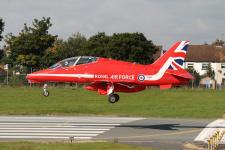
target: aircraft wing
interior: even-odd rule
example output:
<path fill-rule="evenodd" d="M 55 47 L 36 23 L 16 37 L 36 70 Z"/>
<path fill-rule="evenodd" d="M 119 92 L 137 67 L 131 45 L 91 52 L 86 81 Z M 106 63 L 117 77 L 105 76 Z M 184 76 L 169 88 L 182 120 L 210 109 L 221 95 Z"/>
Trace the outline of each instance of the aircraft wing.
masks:
<path fill-rule="evenodd" d="M 138 85 L 134 83 L 122 82 L 115 82 L 113 83 L 114 89 L 114 91 L 117 92 L 128 92 L 128 93 L 132 92 L 136 92 L 144 90 L 146 87 L 142 85 Z M 107 94 L 108 86 L 109 84 L 113 84 L 108 81 L 96 81 L 98 82 L 94 82 L 85 87 L 85 89 L 94 91 L 98 91 L 100 95 L 105 95 Z"/>

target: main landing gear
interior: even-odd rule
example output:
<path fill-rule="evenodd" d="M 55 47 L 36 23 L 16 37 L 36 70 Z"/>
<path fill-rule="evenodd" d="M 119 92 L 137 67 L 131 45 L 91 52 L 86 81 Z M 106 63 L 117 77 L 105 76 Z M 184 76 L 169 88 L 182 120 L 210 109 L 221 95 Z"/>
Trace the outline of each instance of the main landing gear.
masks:
<path fill-rule="evenodd" d="M 43 89 L 43 96 L 48 97 L 50 93 L 49 92 L 47 89 L 47 84 L 44 84 Z"/>
<path fill-rule="evenodd" d="M 107 89 L 108 101 L 111 103 L 115 103 L 119 101 L 119 95 L 118 94 L 114 94 L 114 85 L 113 84 L 109 84 L 107 87 Z"/>
<path fill-rule="evenodd" d="M 108 95 L 108 100 L 110 103 L 114 103 L 118 102 L 120 97 L 118 96 L 120 95 L 112 93 Z"/>

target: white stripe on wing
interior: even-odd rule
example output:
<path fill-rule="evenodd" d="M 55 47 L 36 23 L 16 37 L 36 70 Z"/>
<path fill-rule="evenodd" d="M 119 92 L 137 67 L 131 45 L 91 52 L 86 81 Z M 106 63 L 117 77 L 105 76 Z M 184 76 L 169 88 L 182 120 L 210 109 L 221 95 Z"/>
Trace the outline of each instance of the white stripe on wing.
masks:
<path fill-rule="evenodd" d="M 94 78 L 94 74 L 46 74 L 43 73 L 39 74 L 28 74 L 28 76 L 41 76 L 56 77 L 70 77 L 85 78 Z"/>

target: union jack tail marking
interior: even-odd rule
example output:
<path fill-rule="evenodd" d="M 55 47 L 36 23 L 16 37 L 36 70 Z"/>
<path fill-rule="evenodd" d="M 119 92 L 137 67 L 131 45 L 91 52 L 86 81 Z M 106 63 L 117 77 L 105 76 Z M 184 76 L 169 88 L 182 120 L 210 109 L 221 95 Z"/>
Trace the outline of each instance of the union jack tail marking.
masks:
<path fill-rule="evenodd" d="M 157 60 L 152 64 L 158 67 L 163 67 L 161 66 L 165 65 L 166 61 L 170 58 L 172 58 L 172 62 L 171 63 L 168 67 L 167 69 L 178 70 L 179 68 L 183 68 L 184 60 L 186 56 L 187 51 L 188 49 L 189 41 L 181 41 L 176 43 Z"/>

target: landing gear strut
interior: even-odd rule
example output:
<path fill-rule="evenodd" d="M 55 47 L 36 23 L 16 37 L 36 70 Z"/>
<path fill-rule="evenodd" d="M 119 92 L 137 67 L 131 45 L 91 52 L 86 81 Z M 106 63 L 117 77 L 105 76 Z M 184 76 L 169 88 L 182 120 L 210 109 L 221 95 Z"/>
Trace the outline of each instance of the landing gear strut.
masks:
<path fill-rule="evenodd" d="M 114 87 L 113 83 L 109 83 L 111 84 L 108 84 L 107 89 L 108 100 L 111 104 L 112 103 L 118 102 L 119 98 L 119 95 L 118 94 L 114 94 Z"/>
<path fill-rule="evenodd" d="M 47 89 L 47 84 L 44 84 L 43 89 L 43 96 L 48 97 L 50 93 L 49 92 Z"/>
<path fill-rule="evenodd" d="M 108 101 L 111 103 L 115 103 L 119 101 L 119 95 L 117 94 L 113 94 L 113 93 L 109 95 L 108 96 Z"/>

